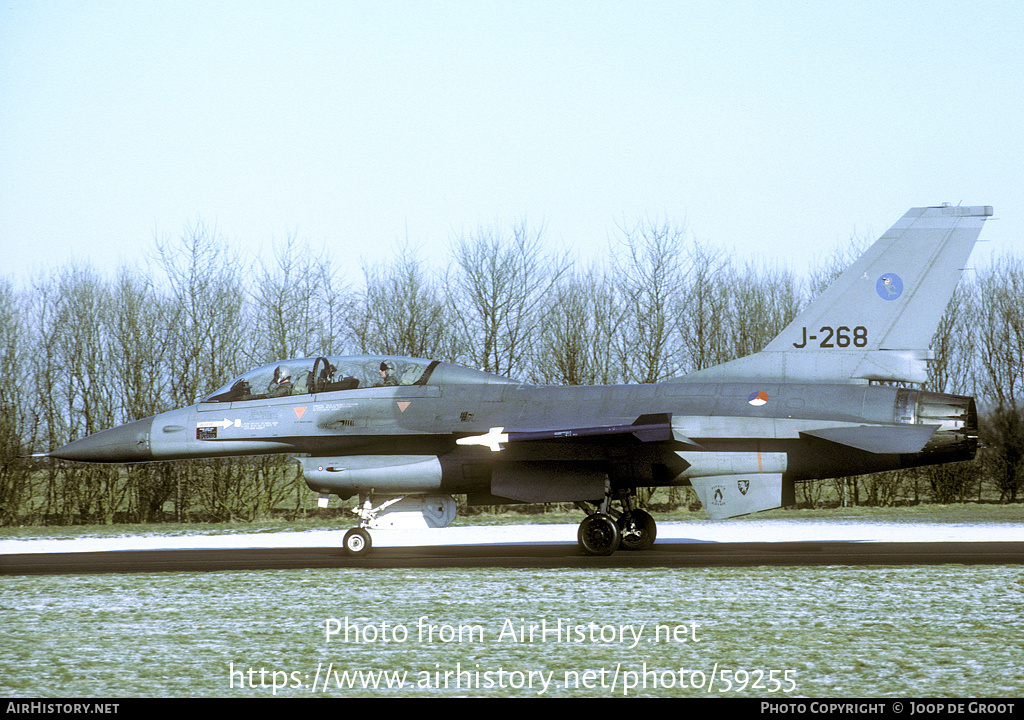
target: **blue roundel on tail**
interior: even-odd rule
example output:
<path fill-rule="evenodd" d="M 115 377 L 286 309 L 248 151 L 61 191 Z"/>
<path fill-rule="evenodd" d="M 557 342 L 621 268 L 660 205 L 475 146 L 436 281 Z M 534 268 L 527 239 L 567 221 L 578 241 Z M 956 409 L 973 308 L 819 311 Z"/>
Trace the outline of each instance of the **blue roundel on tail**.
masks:
<path fill-rule="evenodd" d="M 888 273 L 881 276 L 876 283 L 876 291 L 880 297 L 884 300 L 890 301 L 898 299 L 902 294 L 903 290 L 903 283 L 900 277 L 893 273 Z"/>

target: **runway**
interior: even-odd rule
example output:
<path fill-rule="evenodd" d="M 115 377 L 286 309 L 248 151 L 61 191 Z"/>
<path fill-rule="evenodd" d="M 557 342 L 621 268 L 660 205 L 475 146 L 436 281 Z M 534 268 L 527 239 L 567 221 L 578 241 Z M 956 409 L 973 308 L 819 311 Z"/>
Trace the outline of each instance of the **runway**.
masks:
<path fill-rule="evenodd" d="M 0 574 L 17 575 L 223 571 L 310 568 L 445 568 L 457 567 L 552 568 L 677 568 L 765 566 L 990 564 L 1019 564 L 1024 562 L 1024 526 L 1016 524 L 866 523 L 793 522 L 772 520 L 711 523 L 659 522 L 658 540 L 650 551 L 638 552 L 619 551 L 607 557 L 587 557 L 578 550 L 575 524 L 463 527 L 423 530 L 372 530 L 373 548 L 365 557 L 350 557 L 340 548 L 344 530 L 210 535 L 157 535 L 49 540 L 0 539 Z"/>

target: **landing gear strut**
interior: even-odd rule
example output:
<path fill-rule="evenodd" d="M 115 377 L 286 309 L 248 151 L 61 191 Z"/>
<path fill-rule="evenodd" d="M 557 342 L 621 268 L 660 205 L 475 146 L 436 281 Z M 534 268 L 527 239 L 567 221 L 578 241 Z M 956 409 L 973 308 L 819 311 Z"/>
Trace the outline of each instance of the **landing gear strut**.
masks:
<path fill-rule="evenodd" d="M 620 513 L 611 508 L 612 496 L 610 490 L 601 503 L 592 507 L 580 502 L 576 505 L 587 512 L 587 516 L 580 524 L 578 532 L 578 542 L 583 554 L 599 556 L 611 554 L 617 549 L 637 551 L 650 549 L 653 545 L 657 534 L 656 522 L 650 514 L 643 510 L 633 507 L 633 494 L 625 493 L 620 496 L 624 511 Z"/>

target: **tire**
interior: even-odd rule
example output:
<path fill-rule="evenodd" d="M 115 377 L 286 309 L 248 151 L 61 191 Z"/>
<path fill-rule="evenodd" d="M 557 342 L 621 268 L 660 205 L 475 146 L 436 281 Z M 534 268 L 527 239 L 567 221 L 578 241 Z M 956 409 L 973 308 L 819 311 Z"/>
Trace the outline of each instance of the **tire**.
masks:
<path fill-rule="evenodd" d="M 657 533 L 656 522 L 650 514 L 643 510 L 632 510 L 624 513 L 619 517 L 618 523 L 621 534 L 621 548 L 625 550 L 637 551 L 648 550 L 653 546 Z"/>
<path fill-rule="evenodd" d="M 621 536 L 617 522 L 606 514 L 597 513 L 588 516 L 580 523 L 578 534 L 578 542 L 584 554 L 595 556 L 604 556 L 612 554 L 619 546 Z"/>
<path fill-rule="evenodd" d="M 352 528 L 344 535 L 343 545 L 346 553 L 352 556 L 362 556 L 368 553 L 372 546 L 372 542 L 369 534 L 364 528 Z"/>

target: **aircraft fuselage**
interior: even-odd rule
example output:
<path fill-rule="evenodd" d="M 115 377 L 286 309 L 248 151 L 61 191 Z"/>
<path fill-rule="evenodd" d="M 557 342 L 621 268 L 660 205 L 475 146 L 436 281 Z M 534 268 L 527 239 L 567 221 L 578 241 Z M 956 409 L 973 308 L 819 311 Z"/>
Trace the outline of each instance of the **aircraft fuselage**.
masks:
<path fill-rule="evenodd" d="M 506 383 L 442 386 L 380 387 L 235 402 L 199 403 L 100 433 L 63 447 L 58 457 L 116 463 L 286 453 L 315 456 L 317 467 L 304 466 L 307 482 L 313 490 L 348 496 L 369 488 L 348 474 L 348 485 L 336 471 L 316 471 L 345 456 L 372 456 L 380 467 L 406 467 L 410 472 L 388 473 L 391 480 L 371 479 L 377 492 L 492 493 L 492 472 L 496 464 L 523 463 L 548 470 L 588 468 L 607 473 L 612 484 L 639 486 L 686 485 L 693 476 L 780 472 L 788 482 L 880 471 L 971 458 L 976 446 L 977 419 L 970 398 L 883 386 L 861 385 L 714 383 L 668 382 L 648 385 L 594 386 L 540 386 Z M 553 432 L 564 428 L 628 426 L 641 415 L 670 417 L 672 442 L 645 442 L 627 433 L 567 439 Z M 496 451 L 482 445 L 457 445 L 457 438 L 483 436 L 493 428 L 552 430 L 552 437 L 506 443 Z M 910 452 L 891 436 L 889 445 L 879 437 L 906 434 L 912 445 L 916 425 L 929 443 Z M 425 474 L 412 468 L 408 458 L 436 458 L 441 470 Z"/>

